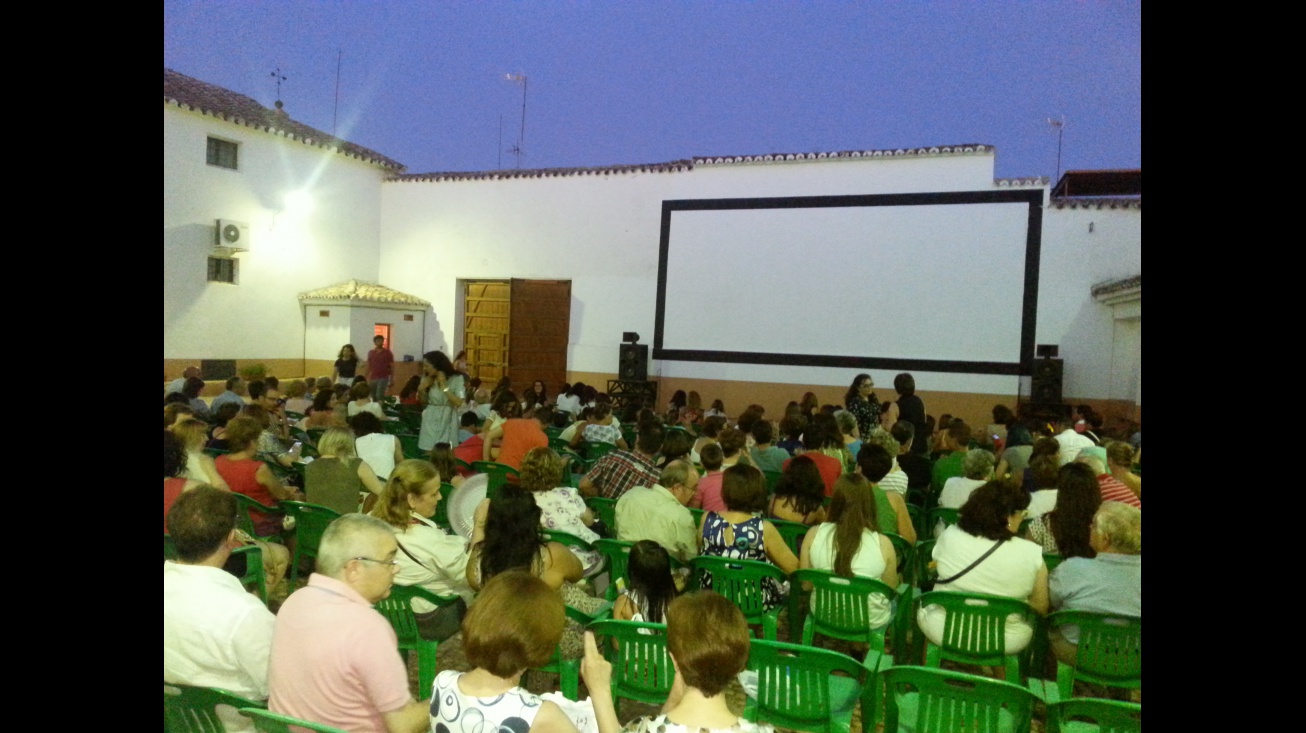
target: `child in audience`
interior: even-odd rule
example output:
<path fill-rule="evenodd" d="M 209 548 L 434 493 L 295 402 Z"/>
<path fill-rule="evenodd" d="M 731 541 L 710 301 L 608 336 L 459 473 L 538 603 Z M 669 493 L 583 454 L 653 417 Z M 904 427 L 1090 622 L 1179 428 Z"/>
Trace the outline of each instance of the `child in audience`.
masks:
<path fill-rule="evenodd" d="M 613 605 L 613 618 L 648 623 L 666 623 L 666 609 L 678 594 L 670 563 L 670 556 L 662 546 L 652 540 L 642 540 L 635 543 L 630 552 L 625 580 L 617 580 L 619 588 L 625 587 Z"/>

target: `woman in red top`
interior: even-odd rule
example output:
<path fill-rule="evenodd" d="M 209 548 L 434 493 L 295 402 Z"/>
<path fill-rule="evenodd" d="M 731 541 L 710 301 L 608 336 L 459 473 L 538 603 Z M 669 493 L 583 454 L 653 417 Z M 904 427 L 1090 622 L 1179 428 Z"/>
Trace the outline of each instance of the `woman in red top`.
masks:
<path fill-rule="evenodd" d="M 263 429 L 259 422 L 253 418 L 242 415 L 228 422 L 226 437 L 232 452 L 214 459 L 217 470 L 233 492 L 243 494 L 262 504 L 273 506 L 280 500 L 292 500 L 303 501 L 303 494 L 281 485 L 264 462 L 254 459 L 258 438 Z M 257 536 L 278 535 L 282 529 L 281 517 L 260 512 L 251 512 Z"/>
<path fill-rule="evenodd" d="M 552 423 L 552 412 L 547 408 L 542 407 L 536 410 L 532 418 L 512 417 L 483 435 L 483 460 L 492 460 L 519 469 L 526 454 L 532 449 L 538 447 L 548 447 L 549 439 L 543 428 Z M 502 438 L 501 444 L 498 448 L 493 447 L 493 441 L 497 438 Z"/>

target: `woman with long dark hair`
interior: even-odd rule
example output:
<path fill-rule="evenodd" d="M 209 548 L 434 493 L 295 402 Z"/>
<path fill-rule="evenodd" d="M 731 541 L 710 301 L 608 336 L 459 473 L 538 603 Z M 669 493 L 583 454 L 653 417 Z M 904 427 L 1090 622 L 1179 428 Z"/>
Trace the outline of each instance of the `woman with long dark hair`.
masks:
<path fill-rule="evenodd" d="M 803 455 L 789 460 L 786 468 L 774 487 L 774 494 L 769 503 L 768 513 L 772 518 L 811 525 L 816 525 L 826 521 L 826 512 L 823 506 L 825 498 L 825 485 L 818 467 L 811 457 Z"/>
<path fill-rule="evenodd" d="M 800 567 L 830 571 L 842 577 L 867 577 L 883 581 L 892 589 L 898 586 L 897 559 L 891 540 L 878 532 L 878 519 L 871 485 L 867 478 L 859 474 L 845 474 L 837 480 L 829 511 L 829 519 L 805 535 L 800 556 Z M 890 599 L 878 594 L 870 599 L 870 626 L 876 630 L 888 625 L 891 614 Z"/>
<path fill-rule="evenodd" d="M 422 414 L 422 421 L 418 444 L 421 451 L 429 451 L 436 443 L 444 442 L 456 445 L 459 422 L 457 410 L 465 400 L 463 376 L 457 372 L 449 358 L 442 351 L 432 351 L 423 355 L 422 371 L 423 376 L 418 392 L 425 397 L 427 405 Z"/>
<path fill-rule="evenodd" d="M 915 394 L 916 385 L 913 376 L 909 373 L 900 373 L 894 377 L 894 387 L 899 397 L 896 403 L 898 407 L 899 420 L 909 421 L 914 426 L 916 438 L 913 443 L 911 453 L 919 455 L 926 455 L 931 447 L 929 438 L 933 432 L 928 423 L 928 418 L 924 404 L 920 397 Z"/>
<path fill-rule="evenodd" d="M 666 609 L 678 594 L 672 573 L 669 554 L 665 548 L 652 540 L 639 540 L 630 550 L 625 581 L 626 585 L 625 591 L 618 597 L 613 606 L 613 618 L 620 620 L 630 620 L 649 623 L 666 623 Z"/>
<path fill-rule="evenodd" d="M 1091 468 L 1082 463 L 1071 463 L 1059 468 L 1056 485 L 1057 491 L 1055 508 L 1042 516 L 1032 520 L 1028 528 L 1028 538 L 1042 546 L 1044 552 L 1061 555 L 1064 560 L 1073 557 L 1093 558 L 1097 555 L 1088 541 L 1093 517 L 1102 502 L 1098 481 Z"/>
<path fill-rule="evenodd" d="M 357 356 L 355 348 L 352 344 L 346 344 L 341 349 L 336 360 L 333 365 L 332 381 L 336 384 L 352 385 L 358 367 L 362 360 Z"/>

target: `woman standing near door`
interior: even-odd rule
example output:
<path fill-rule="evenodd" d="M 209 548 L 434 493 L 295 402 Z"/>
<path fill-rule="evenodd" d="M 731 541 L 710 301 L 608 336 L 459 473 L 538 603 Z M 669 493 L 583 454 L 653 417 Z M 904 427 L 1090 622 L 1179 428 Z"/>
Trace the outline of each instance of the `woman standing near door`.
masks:
<path fill-rule="evenodd" d="M 440 351 L 424 353 L 422 367 L 423 376 L 418 392 L 425 397 L 427 405 L 422 414 L 422 421 L 418 447 L 425 452 L 442 442 L 456 445 L 459 423 L 457 410 L 465 400 L 463 377 L 444 353 Z"/>

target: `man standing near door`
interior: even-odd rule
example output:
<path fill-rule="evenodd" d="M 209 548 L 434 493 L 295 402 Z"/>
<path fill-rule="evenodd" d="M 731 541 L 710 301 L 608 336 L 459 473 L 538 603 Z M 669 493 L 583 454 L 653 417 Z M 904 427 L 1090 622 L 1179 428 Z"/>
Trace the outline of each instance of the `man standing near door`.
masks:
<path fill-rule="evenodd" d="M 373 338 L 374 348 L 368 352 L 367 362 L 368 366 L 368 379 L 371 390 L 372 398 L 379 403 L 385 398 L 392 376 L 394 355 L 385 345 L 385 336 L 377 335 Z"/>

